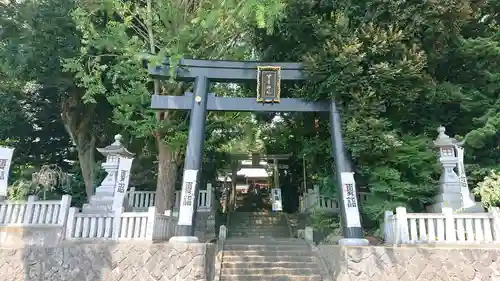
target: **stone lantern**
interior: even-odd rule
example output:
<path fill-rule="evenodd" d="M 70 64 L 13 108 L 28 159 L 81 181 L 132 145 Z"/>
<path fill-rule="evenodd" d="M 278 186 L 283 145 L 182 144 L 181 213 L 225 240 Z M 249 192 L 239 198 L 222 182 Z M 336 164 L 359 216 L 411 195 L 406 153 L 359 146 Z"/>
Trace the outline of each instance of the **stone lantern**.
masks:
<path fill-rule="evenodd" d="M 113 200 L 118 172 L 119 160 L 119 156 L 131 158 L 135 155 L 128 151 L 121 142 L 123 137 L 119 134 L 114 137 L 115 141 L 111 144 L 103 148 L 96 148 L 102 155 L 106 157 L 106 162 L 101 165 L 103 167 L 107 174 L 105 178 L 96 189 L 95 195 L 92 196 L 88 204 L 84 204 L 82 212 L 87 213 L 105 213 L 112 212 Z"/>
<path fill-rule="evenodd" d="M 428 211 L 437 213 L 441 213 L 443 207 L 451 208 L 456 211 L 465 211 L 463 210 L 478 211 L 483 209 L 481 208 L 473 208 L 478 204 L 473 200 L 468 187 L 463 162 L 463 151 L 462 144 L 455 139 L 448 136 L 445 132 L 445 127 L 441 126 L 437 129 L 438 133 L 438 136 L 434 142 L 435 147 L 439 150 L 439 160 L 443 168 L 440 179 L 440 188 L 438 194 L 434 197 L 435 203 L 428 208 Z"/>

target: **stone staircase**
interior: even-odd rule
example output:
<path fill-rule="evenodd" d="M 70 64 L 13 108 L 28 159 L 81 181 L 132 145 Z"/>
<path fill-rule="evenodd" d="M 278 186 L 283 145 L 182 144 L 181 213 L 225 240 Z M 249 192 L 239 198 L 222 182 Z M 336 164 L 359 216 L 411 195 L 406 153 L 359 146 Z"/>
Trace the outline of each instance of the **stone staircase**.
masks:
<path fill-rule="evenodd" d="M 312 251 L 309 245 L 304 241 L 288 238 L 271 238 L 235 238 L 229 239 L 224 247 L 223 259 L 219 281 L 323 281 L 319 262 Z"/>
<path fill-rule="evenodd" d="M 310 246 L 303 240 L 291 238 L 287 220 L 285 215 L 281 213 L 257 212 L 235 212 L 231 214 L 228 230 L 229 237 L 224 246 L 222 262 L 219 281 L 324 281 L 319 259 L 315 255 Z"/>
<path fill-rule="evenodd" d="M 285 238 L 290 238 L 291 235 L 286 218 L 283 213 L 261 212 L 235 212 L 230 215 L 229 237 L 246 237 L 255 238 L 262 237 Z"/>

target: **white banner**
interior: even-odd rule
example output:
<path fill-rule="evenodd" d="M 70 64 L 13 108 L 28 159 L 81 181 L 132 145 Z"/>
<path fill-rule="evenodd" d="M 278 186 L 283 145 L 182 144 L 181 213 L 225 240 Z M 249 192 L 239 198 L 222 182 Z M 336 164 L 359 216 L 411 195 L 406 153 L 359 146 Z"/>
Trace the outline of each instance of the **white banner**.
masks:
<path fill-rule="evenodd" d="M 8 179 L 10 167 L 14 150 L 13 148 L 1 147 L 0 148 L 0 196 L 7 196 Z"/>
<path fill-rule="evenodd" d="M 354 177 L 354 173 L 348 172 L 341 173 L 341 179 L 343 192 L 343 200 L 345 211 L 345 215 L 346 227 L 361 227 L 361 223 L 360 218 L 356 193 L 356 189 Z"/>
<path fill-rule="evenodd" d="M 462 200 L 462 207 L 465 208 L 469 208 L 475 205 L 475 201 L 473 200 L 470 192 L 469 189 L 464 163 L 464 148 L 456 145 L 455 147 L 457 152 L 458 164 L 457 166 L 458 170 L 459 182 L 461 190 Z"/>
<path fill-rule="evenodd" d="M 179 208 L 178 225 L 184 225 L 191 226 L 194 212 L 195 196 L 196 186 L 196 182 L 198 170 L 184 170 L 183 181 L 181 194 Z"/>
<path fill-rule="evenodd" d="M 119 157 L 119 162 L 116 182 L 115 186 L 115 190 L 113 198 L 113 211 L 120 213 L 122 208 L 124 199 L 128 188 L 130 178 L 130 174 L 133 158 Z"/>
<path fill-rule="evenodd" d="M 275 211 L 281 211 L 283 210 L 282 205 L 281 189 L 279 188 L 275 188 L 271 189 L 272 206 L 272 210 Z"/>

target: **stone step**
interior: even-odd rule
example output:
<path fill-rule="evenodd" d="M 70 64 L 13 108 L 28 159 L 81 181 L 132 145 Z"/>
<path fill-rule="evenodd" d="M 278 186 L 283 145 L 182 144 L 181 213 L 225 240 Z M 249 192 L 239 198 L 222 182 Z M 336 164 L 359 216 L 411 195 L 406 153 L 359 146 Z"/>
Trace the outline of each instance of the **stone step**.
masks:
<path fill-rule="evenodd" d="M 318 264 L 312 260 L 311 261 L 299 262 L 250 262 L 246 261 L 234 262 L 228 262 L 224 260 L 223 266 L 223 270 L 226 269 L 236 269 L 257 268 L 261 269 L 268 268 L 277 268 L 300 269 L 314 269 L 319 272 L 320 268 Z"/>
<path fill-rule="evenodd" d="M 229 233 L 264 233 L 268 234 L 279 233 L 285 233 L 289 234 L 289 229 L 287 228 L 282 229 L 276 228 L 253 228 L 251 229 L 231 229 L 230 228 Z"/>
<path fill-rule="evenodd" d="M 286 221 L 230 221 L 230 225 L 233 226 L 255 226 L 276 225 L 283 225 L 283 226 L 287 225 Z"/>
<path fill-rule="evenodd" d="M 288 228 L 284 229 L 274 228 L 254 228 L 244 229 L 234 228 L 230 228 L 229 231 L 229 233 L 265 233 L 269 234 L 278 233 L 285 233 L 289 234 L 290 230 L 289 232 Z"/>
<path fill-rule="evenodd" d="M 89 202 L 89 204 L 93 206 L 104 205 L 113 205 L 113 198 L 101 198 L 97 199 L 94 199 Z"/>
<path fill-rule="evenodd" d="M 265 227 L 264 229 L 264 227 L 258 228 L 260 227 L 256 227 L 254 228 L 229 228 L 229 232 L 233 232 L 248 233 L 289 233 L 289 229 L 288 228 L 268 227 L 270 228 Z"/>
<path fill-rule="evenodd" d="M 97 201 L 113 201 L 113 195 L 109 196 L 108 194 L 104 195 L 105 194 L 96 194 L 91 196 L 90 202 Z"/>
<path fill-rule="evenodd" d="M 234 212 L 232 213 L 231 214 L 231 218 L 238 219 L 280 219 L 285 218 L 285 215 L 280 213 L 260 213 L 256 214 L 252 213 Z"/>
<path fill-rule="evenodd" d="M 288 225 L 285 223 L 257 223 L 259 224 L 253 223 L 235 223 L 231 222 L 228 227 L 231 229 L 245 229 L 243 230 L 255 228 L 257 227 L 262 228 L 287 228 L 288 230 Z"/>
<path fill-rule="evenodd" d="M 253 256 L 271 257 L 292 256 L 305 255 L 310 255 L 310 253 L 309 252 L 305 253 L 303 251 L 291 249 L 279 250 L 271 250 L 268 249 L 264 250 L 247 250 L 243 251 L 233 250 L 224 250 L 224 259 L 227 257 L 237 257 L 242 256 L 240 257 Z"/>
<path fill-rule="evenodd" d="M 285 251 L 289 251 L 293 250 L 302 251 L 310 251 L 310 249 L 309 245 L 302 245 L 298 244 L 300 245 L 274 245 L 276 246 L 268 245 L 225 245 L 223 250 L 232 251 Z"/>
<path fill-rule="evenodd" d="M 271 223 L 238 223 L 230 222 L 229 224 L 229 228 L 231 229 L 235 229 L 242 228 L 246 230 L 247 229 L 251 229 L 256 227 L 271 228 L 288 228 L 288 226 L 287 224 L 283 222 Z"/>
<path fill-rule="evenodd" d="M 101 190 L 103 189 L 97 189 L 95 193 L 95 195 L 100 196 L 113 197 L 114 195 L 114 190 L 112 189 L 107 189 Z"/>
<path fill-rule="evenodd" d="M 237 216 L 248 216 L 246 217 L 253 216 L 259 216 L 257 217 L 266 216 L 279 216 L 284 215 L 280 212 L 263 212 L 265 211 L 257 212 L 243 212 L 235 211 L 237 212 L 233 212 L 232 215 Z"/>
<path fill-rule="evenodd" d="M 282 275 L 303 276 L 307 276 L 317 274 L 319 275 L 319 268 L 288 268 L 280 267 L 258 268 L 225 268 L 223 267 L 221 271 L 221 275 L 269 275 L 273 274 Z"/>
<path fill-rule="evenodd" d="M 235 222 L 230 222 L 229 227 L 234 228 L 243 228 L 262 227 L 287 227 L 287 226 L 286 222 L 276 222 L 272 223 L 260 222 L 243 222 L 239 223 Z"/>
<path fill-rule="evenodd" d="M 256 238 L 289 238 L 292 236 L 288 233 L 256 233 L 236 232 L 230 232 L 229 235 L 229 237 L 237 237 Z"/>
<path fill-rule="evenodd" d="M 277 219 L 281 219 L 285 218 L 285 216 L 281 214 L 263 214 L 249 215 L 245 213 L 241 213 L 235 212 L 233 213 L 231 213 L 231 218 L 234 219 Z"/>
<path fill-rule="evenodd" d="M 288 275 L 286 276 L 278 274 L 256 275 L 243 275 L 240 274 L 236 275 L 221 275 L 220 280 L 223 281 L 323 281 L 322 275 L 311 275 L 307 276 L 301 275 L 296 276 L 292 275 Z"/>
<path fill-rule="evenodd" d="M 307 245 L 307 244 L 304 240 L 295 238 L 285 238 L 265 239 L 261 239 L 257 238 L 253 239 L 243 238 L 232 238 L 227 240 L 226 245 L 242 245 L 240 244 L 247 245 L 296 245 L 298 244 L 303 245 Z"/>
<path fill-rule="evenodd" d="M 251 255 L 238 256 L 234 255 L 227 255 L 224 252 L 223 262 L 226 263 L 273 263 L 284 262 L 303 263 L 316 262 L 316 257 L 308 255 L 278 256 L 273 256 Z"/>
<path fill-rule="evenodd" d="M 81 211 L 82 213 L 87 214 L 106 214 L 110 215 L 110 216 L 114 214 L 112 211 L 106 211 L 105 209 L 96 207 L 86 207 L 84 206 Z M 111 207 L 110 208 L 111 210 Z"/>
<path fill-rule="evenodd" d="M 270 225 L 268 226 L 279 225 L 285 226 L 287 225 L 286 221 L 277 221 L 273 222 L 259 221 L 230 221 L 230 226 L 263 226 Z"/>

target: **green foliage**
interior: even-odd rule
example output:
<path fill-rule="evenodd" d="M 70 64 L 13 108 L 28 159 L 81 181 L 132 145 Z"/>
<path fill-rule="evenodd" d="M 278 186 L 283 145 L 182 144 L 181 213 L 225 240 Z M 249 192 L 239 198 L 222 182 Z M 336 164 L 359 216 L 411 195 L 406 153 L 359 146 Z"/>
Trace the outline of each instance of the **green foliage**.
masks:
<path fill-rule="evenodd" d="M 338 236 L 342 235 L 342 228 L 339 216 L 320 212 L 313 212 L 310 217 L 311 226 L 315 230 L 326 235 L 333 235 Z"/>
<path fill-rule="evenodd" d="M 475 194 L 480 196 L 483 204 L 487 207 L 495 207 L 500 205 L 500 172 L 496 171 L 491 171 L 489 175 L 485 177 L 483 181 L 479 183 L 477 187 L 473 190 Z"/>
<path fill-rule="evenodd" d="M 18 180 L 8 187 L 8 197 L 7 195 L 8 200 L 18 201 L 22 200 L 26 200 L 28 196 L 32 194 L 32 185 L 31 181 L 22 180 Z"/>
<path fill-rule="evenodd" d="M 182 57 L 223 58 L 241 59 L 250 56 L 251 48 L 245 41 L 247 25 L 252 23 L 262 28 L 269 28 L 273 26 L 274 20 L 280 17 L 284 5 L 279 1 L 200 1 L 190 6 L 178 1 L 153 1 L 151 10 L 141 1 L 104 1 L 81 4 L 73 13 L 73 17 L 84 37 L 84 44 L 79 56 L 66 60 L 65 70 L 76 73 L 78 85 L 86 89 L 85 100 L 93 102 L 96 95 L 105 95 L 114 107 L 114 121 L 140 138 L 145 138 L 160 134 L 171 148 L 182 149 L 186 141 L 186 114 L 170 112 L 163 118 L 159 119 L 155 112 L 149 109 L 151 89 L 147 72 L 143 67 L 139 58 L 150 49 L 152 43 L 159 56 L 151 58 L 151 63 L 159 63 L 166 54 L 174 64 Z M 162 85 L 162 92 L 175 95 L 183 94 L 189 85 L 168 83 Z"/>
<path fill-rule="evenodd" d="M 72 14 L 75 23 L 83 38 L 80 52 L 77 56 L 64 60 L 66 71 L 75 75 L 77 85 L 85 90 L 84 101 L 95 102 L 98 97 L 105 97 L 113 107 L 113 121 L 130 134 L 134 139 L 143 140 L 150 145 L 153 138 L 162 150 L 168 149 L 169 153 L 158 153 L 159 163 L 175 162 L 178 166 L 187 141 L 187 117 L 189 113 L 172 111 L 160 112 L 150 109 L 151 93 L 175 95 L 181 95 L 192 86 L 191 83 L 170 81 L 152 82 L 140 59 L 147 53 L 151 65 L 157 65 L 163 62 L 164 57 L 169 57 L 170 62 L 174 67 L 182 57 L 214 59 L 243 59 L 252 57 L 252 47 L 249 36 L 253 27 L 270 30 L 275 22 L 282 15 L 283 5 L 281 0 L 251 1 L 205 1 L 191 2 L 163 0 L 159 1 L 121 1 L 109 0 L 104 2 L 96 1 L 80 3 Z M 236 136 L 241 134 L 245 117 L 238 113 L 208 114 L 205 166 L 204 178 L 208 180 L 216 177 L 217 172 L 227 164 L 226 144 Z M 233 92 L 230 88 L 215 84 L 213 88 L 216 92 Z M 158 187 L 172 186 L 159 177 Z M 157 148 L 148 147 L 148 152 L 157 153 Z M 167 155 L 173 155 L 171 159 L 161 159 Z M 170 177 L 175 176 L 175 171 L 171 171 Z M 175 74 L 172 67 L 171 74 Z"/>
<path fill-rule="evenodd" d="M 367 188 L 371 195 L 362 209 L 365 226 L 376 228 L 385 211 L 403 205 L 413 211 L 422 211 L 437 191 L 439 168 L 431 140 L 436 136 L 436 128 L 444 124 L 452 134 L 466 136 L 468 162 L 477 164 L 467 168 L 472 175 L 479 173 L 475 170 L 500 164 L 498 137 L 500 129 L 497 122 L 499 89 L 498 79 L 500 55 L 498 45 L 498 17 L 490 16 L 499 12 L 493 0 L 472 4 L 467 1 L 425 1 L 419 4 L 402 1 L 366 1 L 362 3 L 347 1 L 312 3 L 308 1 L 296 1 L 287 8 L 285 18 L 278 23 L 272 36 L 257 33 L 257 43 L 265 60 L 304 60 L 310 78 L 306 86 L 284 89 L 283 94 L 312 100 L 335 98 L 342 116 L 344 139 L 352 160 L 358 187 Z M 292 114 L 286 122 L 286 138 L 281 138 L 279 147 L 271 143 L 268 149 L 289 148 L 305 156 L 312 165 L 307 168 L 310 179 L 331 176 L 330 147 L 328 117 L 323 115 Z M 316 120 L 320 120 L 317 130 L 309 130 Z"/>

